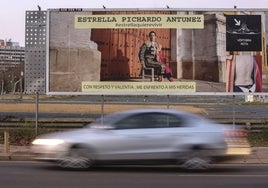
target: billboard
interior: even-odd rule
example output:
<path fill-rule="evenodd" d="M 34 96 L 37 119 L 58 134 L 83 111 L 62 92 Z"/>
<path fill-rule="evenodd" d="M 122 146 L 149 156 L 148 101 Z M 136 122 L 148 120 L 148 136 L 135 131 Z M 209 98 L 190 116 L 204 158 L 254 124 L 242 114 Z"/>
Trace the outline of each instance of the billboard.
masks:
<path fill-rule="evenodd" d="M 47 69 L 47 94 L 54 94 L 91 95 L 100 94 L 123 95 L 127 94 L 134 95 L 172 95 L 189 94 L 193 95 L 213 94 L 266 93 L 266 87 L 262 80 L 262 70 L 266 65 L 266 53 L 263 47 L 266 38 L 264 33 L 266 12 L 256 11 L 201 11 L 163 10 L 112 10 L 68 9 L 54 9 L 48 10 Z M 243 27 L 250 29 L 249 33 L 234 33 Z M 242 45 L 242 39 L 249 44 Z M 233 25 L 239 22 L 241 26 Z"/>

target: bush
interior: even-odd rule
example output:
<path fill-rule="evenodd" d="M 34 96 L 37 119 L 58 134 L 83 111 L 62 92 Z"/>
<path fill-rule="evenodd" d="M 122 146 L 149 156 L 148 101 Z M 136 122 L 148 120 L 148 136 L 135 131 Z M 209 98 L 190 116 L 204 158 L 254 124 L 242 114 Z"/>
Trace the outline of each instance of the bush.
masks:
<path fill-rule="evenodd" d="M 258 147 L 268 147 L 268 128 L 264 128 L 263 130 L 256 132 L 249 132 L 248 137 L 249 142 L 251 146 Z"/>

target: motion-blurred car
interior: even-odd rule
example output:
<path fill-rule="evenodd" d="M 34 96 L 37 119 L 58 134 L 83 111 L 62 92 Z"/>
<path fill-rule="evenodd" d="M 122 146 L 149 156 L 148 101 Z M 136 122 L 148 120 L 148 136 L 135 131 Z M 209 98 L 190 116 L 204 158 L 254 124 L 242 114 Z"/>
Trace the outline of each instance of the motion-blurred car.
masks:
<path fill-rule="evenodd" d="M 55 161 L 59 166 L 67 168 L 88 168 L 93 165 L 106 164 L 177 164 L 186 169 L 205 169 L 209 168 L 211 163 L 214 163 L 221 159 L 225 160 L 230 157 L 237 156 L 242 156 L 250 154 L 250 148 L 247 142 L 246 135 L 242 130 L 233 130 L 231 126 L 219 124 L 213 122 L 199 115 L 181 111 L 166 109 L 142 109 L 140 110 L 133 110 L 115 113 L 107 115 L 83 128 L 76 130 L 62 132 L 58 132 L 42 135 L 33 141 L 33 152 L 38 160 Z"/>

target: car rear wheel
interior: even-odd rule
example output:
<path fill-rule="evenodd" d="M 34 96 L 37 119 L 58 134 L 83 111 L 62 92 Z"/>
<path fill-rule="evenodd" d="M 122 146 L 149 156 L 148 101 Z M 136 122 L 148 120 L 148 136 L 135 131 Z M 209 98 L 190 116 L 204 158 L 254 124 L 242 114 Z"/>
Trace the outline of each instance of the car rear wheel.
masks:
<path fill-rule="evenodd" d="M 211 158 L 209 154 L 211 153 L 207 150 L 201 150 L 197 149 L 199 150 L 194 150 L 187 152 L 183 161 L 181 164 L 182 168 L 188 170 L 206 170 L 210 168 Z"/>
<path fill-rule="evenodd" d="M 58 161 L 58 165 L 63 168 L 80 169 L 85 169 L 89 168 L 92 164 L 93 161 L 91 157 L 90 156 L 89 150 L 83 147 L 74 147 L 72 148 L 71 148 L 67 155 L 65 155 L 62 159 Z"/>
<path fill-rule="evenodd" d="M 191 158 L 187 160 L 182 164 L 182 168 L 186 169 L 187 170 L 204 170 L 209 169 L 209 160 L 197 157 L 193 157 L 195 158 Z"/>

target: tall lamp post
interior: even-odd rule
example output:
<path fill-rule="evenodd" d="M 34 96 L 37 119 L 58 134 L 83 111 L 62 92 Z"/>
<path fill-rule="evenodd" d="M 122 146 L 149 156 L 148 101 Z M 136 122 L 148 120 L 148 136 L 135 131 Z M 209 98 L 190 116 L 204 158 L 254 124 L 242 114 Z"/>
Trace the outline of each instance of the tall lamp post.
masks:
<path fill-rule="evenodd" d="M 23 83 L 22 85 L 23 78 L 22 80 L 23 76 L 23 73 L 24 75 L 23 71 L 21 71 L 20 78 L 20 99 L 22 99 L 23 89 Z"/>

